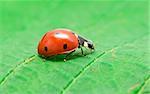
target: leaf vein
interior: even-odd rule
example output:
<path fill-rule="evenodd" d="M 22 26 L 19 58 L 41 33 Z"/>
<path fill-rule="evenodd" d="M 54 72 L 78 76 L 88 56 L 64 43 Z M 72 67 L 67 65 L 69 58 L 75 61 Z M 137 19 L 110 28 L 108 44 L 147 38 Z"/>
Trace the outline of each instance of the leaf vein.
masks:
<path fill-rule="evenodd" d="M 90 63 L 89 63 L 80 70 L 73 78 L 74 79 L 71 79 L 63 89 L 60 94 L 64 94 L 64 93 L 73 83 L 74 82 L 82 75 L 85 70 L 86 72 L 86 68 L 87 70 L 95 61 L 96 63 L 96 60 L 105 54 L 105 51 L 103 52 L 97 56 L 92 60 L 91 61 Z"/>
<path fill-rule="evenodd" d="M 149 83 L 150 79 L 150 74 L 144 81 L 141 85 L 137 92 L 137 94 L 142 94 L 143 91 L 147 84 Z"/>
<path fill-rule="evenodd" d="M 28 58 L 19 63 L 14 67 L 4 76 L 0 82 L 0 85 L 4 84 L 6 81 L 15 70 L 19 67 L 25 64 L 27 64 L 27 63 L 32 61 L 33 60 L 34 60 L 36 55 L 33 55 Z"/>

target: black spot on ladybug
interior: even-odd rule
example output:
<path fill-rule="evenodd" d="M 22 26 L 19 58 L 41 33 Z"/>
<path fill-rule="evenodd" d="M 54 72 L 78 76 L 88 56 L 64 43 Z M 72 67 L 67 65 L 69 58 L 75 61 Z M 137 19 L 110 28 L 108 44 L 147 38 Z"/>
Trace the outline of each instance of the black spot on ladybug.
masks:
<path fill-rule="evenodd" d="M 47 53 L 48 49 L 45 45 L 44 49 Z"/>
<path fill-rule="evenodd" d="M 71 33 L 75 35 L 75 33 L 73 32 Z"/>
<path fill-rule="evenodd" d="M 67 49 L 67 44 L 64 44 L 63 47 L 65 49 Z"/>
<path fill-rule="evenodd" d="M 61 34 L 57 32 L 56 32 L 55 34 Z"/>

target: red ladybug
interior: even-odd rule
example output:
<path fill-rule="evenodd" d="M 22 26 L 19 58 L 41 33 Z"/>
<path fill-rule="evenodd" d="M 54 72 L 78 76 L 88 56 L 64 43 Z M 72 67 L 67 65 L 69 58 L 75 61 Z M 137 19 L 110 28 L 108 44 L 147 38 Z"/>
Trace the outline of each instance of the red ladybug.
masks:
<path fill-rule="evenodd" d="M 68 56 L 72 53 L 78 48 L 81 48 L 82 55 L 83 53 L 82 46 L 88 48 L 92 50 L 94 50 L 94 47 L 92 42 L 72 32 L 71 30 L 67 29 L 57 29 L 50 31 L 45 34 L 41 40 L 38 45 L 38 54 L 41 56 L 47 57 L 55 55 L 63 54 L 67 54 L 65 58 L 64 59 L 65 62 L 67 57 Z"/>

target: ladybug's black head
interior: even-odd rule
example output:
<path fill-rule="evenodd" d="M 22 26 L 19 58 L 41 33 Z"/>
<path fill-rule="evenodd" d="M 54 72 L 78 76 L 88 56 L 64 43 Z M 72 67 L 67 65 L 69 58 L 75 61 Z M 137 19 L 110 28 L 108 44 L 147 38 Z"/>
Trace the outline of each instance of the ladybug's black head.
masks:
<path fill-rule="evenodd" d="M 94 50 L 94 46 L 92 41 L 86 39 L 80 36 L 78 36 L 79 41 L 79 45 L 81 45 L 92 50 Z"/>
<path fill-rule="evenodd" d="M 93 42 L 89 41 L 85 42 L 84 41 L 85 46 L 86 46 L 90 49 L 94 50 L 94 47 Z"/>

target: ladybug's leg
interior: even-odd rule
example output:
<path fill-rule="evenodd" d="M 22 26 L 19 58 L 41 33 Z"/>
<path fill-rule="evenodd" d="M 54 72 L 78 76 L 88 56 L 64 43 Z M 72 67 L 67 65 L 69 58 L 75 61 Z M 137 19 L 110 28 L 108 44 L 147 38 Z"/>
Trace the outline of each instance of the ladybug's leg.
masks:
<path fill-rule="evenodd" d="M 81 46 L 80 49 L 81 47 L 81 52 L 83 56 L 85 56 L 87 55 L 83 53 L 83 50 Z"/>
<path fill-rule="evenodd" d="M 67 57 L 70 56 L 74 51 L 75 53 L 75 50 L 71 52 L 64 57 L 64 61 L 66 61 Z"/>
<path fill-rule="evenodd" d="M 82 55 L 84 54 L 83 51 L 82 46 L 81 48 L 80 46 Z"/>
<path fill-rule="evenodd" d="M 82 56 L 83 54 L 85 56 L 83 52 L 82 46 L 80 45 L 77 47 L 81 49 Z"/>

